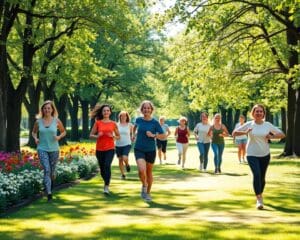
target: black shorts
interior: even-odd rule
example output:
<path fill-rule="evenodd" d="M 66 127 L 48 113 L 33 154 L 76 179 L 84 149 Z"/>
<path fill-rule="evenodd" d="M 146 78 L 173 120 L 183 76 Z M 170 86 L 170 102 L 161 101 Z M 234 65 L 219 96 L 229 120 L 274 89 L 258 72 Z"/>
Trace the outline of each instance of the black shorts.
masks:
<path fill-rule="evenodd" d="M 162 149 L 162 152 L 165 153 L 166 153 L 167 144 L 167 140 L 163 141 L 158 139 L 156 139 L 156 144 L 158 149 Z"/>
<path fill-rule="evenodd" d="M 117 147 L 116 145 L 116 153 L 117 157 L 126 156 L 128 157 L 129 153 L 131 149 L 131 145 L 125 145 L 127 146 Z"/>
<path fill-rule="evenodd" d="M 153 164 L 155 161 L 156 155 L 156 151 L 145 152 L 141 150 L 135 149 L 134 148 L 134 152 L 136 160 L 140 159 L 144 159 L 147 162 Z"/>

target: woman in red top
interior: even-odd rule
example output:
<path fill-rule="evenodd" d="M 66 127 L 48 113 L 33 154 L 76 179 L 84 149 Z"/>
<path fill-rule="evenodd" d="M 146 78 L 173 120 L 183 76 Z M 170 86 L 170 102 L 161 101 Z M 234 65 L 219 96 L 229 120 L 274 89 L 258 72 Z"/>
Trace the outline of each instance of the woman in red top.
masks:
<path fill-rule="evenodd" d="M 109 187 L 111 176 L 111 166 L 115 151 L 115 146 L 114 139 L 120 139 L 120 135 L 117 126 L 116 122 L 110 120 L 110 116 L 112 112 L 110 105 L 106 104 L 100 105 L 102 106 L 97 105 L 94 109 L 91 114 L 91 118 L 95 118 L 95 123 L 92 129 L 90 134 L 90 138 L 97 139 L 96 146 L 96 156 L 99 164 L 100 170 L 101 175 L 104 181 L 104 193 L 109 195 Z"/>
<path fill-rule="evenodd" d="M 184 169 L 184 167 L 186 159 L 186 154 L 188 147 L 188 141 L 190 134 L 189 128 L 187 126 L 187 119 L 186 117 L 182 117 L 177 121 L 179 122 L 179 126 L 177 127 L 175 131 L 176 145 L 178 152 L 179 159 L 178 160 L 178 165 L 180 165 L 181 161 L 181 156 L 182 158 L 182 169 Z"/>

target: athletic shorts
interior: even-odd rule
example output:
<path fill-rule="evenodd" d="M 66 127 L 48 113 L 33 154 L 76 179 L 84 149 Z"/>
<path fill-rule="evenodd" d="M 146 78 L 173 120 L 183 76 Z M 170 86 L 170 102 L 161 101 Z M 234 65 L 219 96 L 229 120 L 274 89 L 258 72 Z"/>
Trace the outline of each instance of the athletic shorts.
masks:
<path fill-rule="evenodd" d="M 156 143 L 158 149 L 162 149 L 162 152 L 165 153 L 166 153 L 167 141 L 165 140 L 166 141 L 162 141 L 158 139 L 157 138 Z"/>
<path fill-rule="evenodd" d="M 134 149 L 134 152 L 136 160 L 140 159 L 144 159 L 147 162 L 153 164 L 155 161 L 156 155 L 156 151 L 145 152 L 137 149 Z"/>
<path fill-rule="evenodd" d="M 247 143 L 247 139 L 235 139 L 235 143 L 238 145 L 242 144 L 246 144 Z"/>
<path fill-rule="evenodd" d="M 116 153 L 117 157 L 126 156 L 128 156 L 131 149 L 131 145 L 125 145 L 127 146 L 122 146 L 120 147 L 116 146 Z"/>

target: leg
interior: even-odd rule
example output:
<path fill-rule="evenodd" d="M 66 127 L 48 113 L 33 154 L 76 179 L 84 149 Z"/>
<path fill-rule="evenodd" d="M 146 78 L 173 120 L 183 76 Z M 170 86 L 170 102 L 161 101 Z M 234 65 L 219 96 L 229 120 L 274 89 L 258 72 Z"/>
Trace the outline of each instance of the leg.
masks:
<path fill-rule="evenodd" d="M 176 164 L 180 165 L 181 161 L 182 151 L 183 153 L 183 147 L 181 143 L 176 142 L 176 146 L 178 151 L 178 163 Z"/>
<path fill-rule="evenodd" d="M 167 139 L 166 141 L 162 141 L 162 152 L 164 156 L 164 160 L 166 160 L 166 153 L 167 143 Z"/>
<path fill-rule="evenodd" d="M 246 143 L 242 143 L 244 144 L 241 144 L 241 154 L 244 164 L 246 161 L 245 162 L 246 148 Z"/>
<path fill-rule="evenodd" d="M 104 153 L 101 151 L 96 151 L 96 158 L 97 158 L 100 170 L 100 174 L 103 180 L 105 180 L 105 166 Z"/>
<path fill-rule="evenodd" d="M 210 143 L 204 143 L 204 170 L 208 169 L 207 168 L 208 160 L 208 154 L 210 146 Z"/>
<path fill-rule="evenodd" d="M 251 171 L 253 175 L 253 188 L 256 195 L 256 196 L 260 196 L 262 192 L 261 174 L 260 166 L 258 157 L 253 156 L 247 156 L 247 158 Z"/>
<path fill-rule="evenodd" d="M 120 156 L 118 157 L 119 161 L 119 167 L 121 174 L 121 175 L 124 180 L 125 175 L 124 168 L 124 163 L 123 165 L 124 160 L 123 162 L 123 156 Z"/>
<path fill-rule="evenodd" d="M 241 159 L 242 153 L 242 144 L 238 144 L 238 159 L 240 164 L 242 159 L 242 157 Z"/>
<path fill-rule="evenodd" d="M 160 163 L 161 165 L 162 163 L 162 148 L 158 148 L 158 155 Z"/>
<path fill-rule="evenodd" d="M 47 194 L 51 194 L 51 171 L 49 157 L 48 153 L 46 151 L 38 150 L 38 154 L 42 167 L 43 165 L 44 173 L 44 182 L 45 190 Z"/>
<path fill-rule="evenodd" d="M 136 160 L 139 176 L 140 180 L 142 183 L 143 187 L 147 187 L 147 182 L 146 167 L 146 163 L 145 159 L 140 158 Z"/>
<path fill-rule="evenodd" d="M 220 173 L 221 171 L 222 157 L 225 146 L 224 144 L 218 144 L 219 152 L 219 160 L 218 167 Z"/>
<path fill-rule="evenodd" d="M 265 177 L 266 173 L 270 160 L 270 155 L 267 155 L 267 156 L 260 158 L 259 162 L 261 174 L 260 173 L 261 181 L 261 196 L 264 190 L 265 184 Z"/>
<path fill-rule="evenodd" d="M 218 158 L 219 152 L 218 145 L 214 143 L 211 144 L 214 155 L 214 161 L 215 169 L 215 173 L 216 173 L 218 166 Z"/>
<path fill-rule="evenodd" d="M 182 144 L 182 151 L 183 149 L 182 156 L 182 167 L 183 169 L 185 164 L 186 158 L 186 154 L 188 147 L 188 143 L 184 143 L 186 144 Z"/>
<path fill-rule="evenodd" d="M 107 150 L 109 151 L 105 151 L 104 163 L 104 167 L 105 171 L 104 176 L 105 186 L 109 186 L 110 185 L 111 175 L 111 165 L 113 160 L 114 154 L 115 151 L 113 150 Z"/>
<path fill-rule="evenodd" d="M 148 195 L 150 193 L 153 181 L 153 176 L 152 172 L 153 168 L 153 164 L 151 163 L 146 162 L 146 174 L 147 178 L 146 176 L 147 184 L 147 191 Z"/>
<path fill-rule="evenodd" d="M 199 158 L 200 160 L 200 172 L 203 168 L 204 158 L 204 154 L 205 150 L 204 147 L 204 143 L 197 142 L 197 146 L 200 154 Z"/>
<path fill-rule="evenodd" d="M 53 188 L 55 177 L 56 179 L 56 167 L 59 156 L 59 151 L 54 151 L 56 152 L 50 152 L 48 153 L 49 157 L 50 168 L 51 184 L 51 189 Z"/>

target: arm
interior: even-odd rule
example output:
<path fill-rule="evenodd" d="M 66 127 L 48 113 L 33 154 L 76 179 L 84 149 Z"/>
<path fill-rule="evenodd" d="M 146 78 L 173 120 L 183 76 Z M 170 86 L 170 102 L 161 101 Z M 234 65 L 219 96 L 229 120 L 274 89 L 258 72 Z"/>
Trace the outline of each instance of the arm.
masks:
<path fill-rule="evenodd" d="M 91 139 L 96 139 L 100 136 L 97 134 L 97 127 L 96 122 L 95 122 L 89 136 Z"/>
<path fill-rule="evenodd" d="M 174 135 L 177 140 L 178 134 L 178 127 L 176 127 Z"/>
<path fill-rule="evenodd" d="M 187 138 L 191 137 L 190 136 L 190 131 L 188 127 L 187 128 Z"/>
<path fill-rule="evenodd" d="M 34 124 L 32 132 L 32 136 L 34 139 L 36 144 L 39 144 L 39 140 L 37 136 L 38 128 L 38 122 L 37 120 Z"/>
<path fill-rule="evenodd" d="M 228 130 L 224 124 L 222 124 L 222 129 L 223 131 L 221 135 L 222 137 L 226 137 L 230 135 L 229 134 Z"/>
<path fill-rule="evenodd" d="M 166 137 L 167 137 L 172 134 L 171 133 L 171 132 L 169 128 L 169 126 L 166 131 L 167 131 L 167 133 Z"/>
<path fill-rule="evenodd" d="M 120 135 L 117 124 L 115 122 L 114 136 L 113 137 L 117 140 L 119 140 L 120 139 Z"/>
<path fill-rule="evenodd" d="M 58 141 L 64 137 L 66 136 L 66 131 L 62 123 L 58 118 L 57 121 L 57 126 L 60 133 L 60 135 L 56 136 L 55 137 L 57 141 Z"/>

